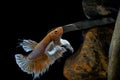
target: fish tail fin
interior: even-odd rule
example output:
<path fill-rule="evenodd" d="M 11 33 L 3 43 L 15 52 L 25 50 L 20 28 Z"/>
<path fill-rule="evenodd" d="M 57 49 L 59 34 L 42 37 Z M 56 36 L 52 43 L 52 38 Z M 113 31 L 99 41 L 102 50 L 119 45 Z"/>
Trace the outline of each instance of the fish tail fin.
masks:
<path fill-rule="evenodd" d="M 26 57 L 26 56 L 21 55 L 23 54 L 16 54 L 15 57 L 16 62 L 19 67 L 20 67 L 22 71 L 29 73 L 27 74 L 32 74 L 33 72 L 32 71 L 32 67 L 29 66 L 29 61 Z"/>
<path fill-rule="evenodd" d="M 21 54 L 16 54 L 15 57 L 16 62 L 23 72 L 25 72 L 29 74 L 33 74 L 33 80 L 34 80 L 39 77 L 48 70 L 48 69 L 50 65 L 50 60 L 49 60 L 47 55 L 43 55 L 42 57 L 39 57 L 33 60 L 30 60 L 27 58 L 28 57 Z"/>

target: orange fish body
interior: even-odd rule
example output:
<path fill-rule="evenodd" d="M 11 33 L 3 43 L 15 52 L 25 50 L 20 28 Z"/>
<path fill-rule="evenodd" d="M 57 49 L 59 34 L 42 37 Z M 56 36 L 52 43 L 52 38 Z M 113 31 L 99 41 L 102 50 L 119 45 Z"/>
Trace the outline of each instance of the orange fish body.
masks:
<path fill-rule="evenodd" d="M 34 51 L 27 57 L 30 59 L 38 57 L 38 55 L 45 55 L 42 53 L 44 53 L 46 48 L 48 44 L 52 41 L 57 42 L 55 41 L 59 42 L 60 38 L 62 37 L 63 31 L 62 27 L 59 27 L 54 30 L 50 32 L 45 36 L 47 37 L 43 37 L 45 38 L 37 44 L 34 49 Z"/>
<path fill-rule="evenodd" d="M 64 46 L 64 44 L 66 45 L 67 44 L 69 48 L 69 45 L 72 50 L 73 50 L 69 43 L 65 40 L 61 39 L 63 32 L 63 31 L 62 27 L 59 27 L 55 29 L 48 33 L 43 39 L 43 40 L 38 43 L 34 42 L 36 41 L 28 40 L 24 40 L 23 44 L 22 42 L 21 44 L 23 48 L 26 52 L 28 49 L 28 51 L 32 50 L 32 52 L 27 56 L 25 56 L 21 54 L 16 54 L 15 56 L 16 62 L 21 69 L 23 71 L 28 73 L 29 74 L 34 74 L 34 79 L 38 77 L 39 77 L 40 73 L 42 75 L 49 67 L 50 65 L 54 63 L 54 62 L 57 58 L 61 57 L 62 53 L 64 53 L 66 51 L 65 48 L 60 47 L 59 45 L 61 45 L 61 41 L 64 43 L 62 43 Z M 50 54 L 49 54 L 48 50 L 51 49 L 49 48 L 53 49 L 53 52 L 52 49 Z M 56 54 L 53 54 L 54 53 Z"/>

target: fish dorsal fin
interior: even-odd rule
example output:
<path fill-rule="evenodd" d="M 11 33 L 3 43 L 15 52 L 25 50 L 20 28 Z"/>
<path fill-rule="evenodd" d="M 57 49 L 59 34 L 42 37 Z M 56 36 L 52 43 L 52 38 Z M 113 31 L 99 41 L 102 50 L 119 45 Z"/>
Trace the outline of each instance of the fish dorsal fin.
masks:
<path fill-rule="evenodd" d="M 35 41 L 28 39 L 29 40 L 24 39 L 20 44 L 20 46 L 23 46 L 21 47 L 25 50 L 24 51 L 28 52 L 33 50 L 34 48 L 38 43 Z"/>

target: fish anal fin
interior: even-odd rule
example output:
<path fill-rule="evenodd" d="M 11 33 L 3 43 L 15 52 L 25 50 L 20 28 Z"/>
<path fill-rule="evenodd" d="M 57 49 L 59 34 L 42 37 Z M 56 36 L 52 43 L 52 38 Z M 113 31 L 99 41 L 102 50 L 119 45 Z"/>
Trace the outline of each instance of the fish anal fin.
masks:
<path fill-rule="evenodd" d="M 39 73 L 41 71 L 45 68 L 48 67 L 46 66 L 50 64 L 50 61 L 47 55 L 45 54 L 43 54 L 39 56 L 34 60 L 33 61 L 32 63 L 34 63 L 35 67 L 34 66 L 35 73 Z"/>

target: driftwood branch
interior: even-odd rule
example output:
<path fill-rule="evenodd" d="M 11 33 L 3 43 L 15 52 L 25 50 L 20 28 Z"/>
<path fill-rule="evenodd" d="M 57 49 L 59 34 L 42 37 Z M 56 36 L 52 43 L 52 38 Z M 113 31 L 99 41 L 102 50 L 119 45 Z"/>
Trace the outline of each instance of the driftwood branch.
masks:
<path fill-rule="evenodd" d="M 97 26 L 97 27 L 100 26 L 100 27 L 104 25 L 115 23 L 115 20 L 114 19 L 110 17 L 105 17 L 107 18 L 103 18 L 94 20 L 89 20 L 81 21 L 74 23 L 66 25 L 63 26 L 64 33 L 72 31 L 81 30 L 93 28 Z"/>
<path fill-rule="evenodd" d="M 114 30 L 111 42 L 109 52 L 109 58 L 108 73 L 108 80 L 120 80 L 120 9 L 118 15 L 118 16 L 116 21 Z"/>

